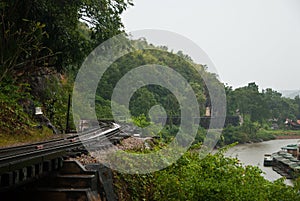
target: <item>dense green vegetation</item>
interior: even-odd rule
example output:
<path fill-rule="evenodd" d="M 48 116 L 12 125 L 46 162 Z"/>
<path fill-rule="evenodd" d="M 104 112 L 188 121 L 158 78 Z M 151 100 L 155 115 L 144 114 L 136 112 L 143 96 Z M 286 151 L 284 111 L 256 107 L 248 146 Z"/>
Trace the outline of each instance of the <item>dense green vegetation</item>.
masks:
<path fill-rule="evenodd" d="M 268 181 L 263 178 L 261 170 L 257 167 L 249 166 L 244 167 L 239 163 L 237 159 L 223 157 L 224 149 L 213 155 L 209 155 L 201 161 L 197 150 L 197 144 L 191 150 L 186 153 L 183 157 L 174 164 L 163 170 L 151 174 L 139 175 L 131 175 L 115 173 L 115 184 L 118 196 L 120 200 L 206 200 L 255 200 L 259 201 L 264 200 L 296 200 L 300 199 L 298 186 L 297 182 L 294 187 L 287 186 L 283 183 L 283 179 L 278 180 L 273 183 Z"/>
<path fill-rule="evenodd" d="M 28 129 L 37 124 L 34 114 L 34 107 L 41 106 L 46 117 L 60 130 L 65 129 L 66 116 L 68 96 L 72 91 L 73 80 L 83 60 L 91 50 L 103 41 L 117 34 L 122 32 L 123 26 L 121 22 L 120 15 L 128 6 L 133 4 L 130 0 L 120 0 L 116 1 L 104 0 L 99 1 L 89 0 L 79 0 L 67 2 L 63 1 L 32 1 L 4 0 L 0 2 L 0 36 L 0 97 L 1 119 L 0 134 L 15 133 L 29 134 Z"/>
<path fill-rule="evenodd" d="M 278 122 L 281 126 L 286 118 L 293 119 L 295 120 L 300 114 L 299 101 L 299 97 L 295 97 L 295 99 L 285 98 L 280 93 L 269 88 L 259 92 L 259 86 L 254 83 L 249 83 L 248 86 L 243 87 L 233 90 L 232 87 L 226 87 L 227 103 L 227 113 L 230 115 L 234 115 L 238 111 L 244 118 L 247 117 L 253 122 L 257 122 L 261 124 L 268 123 L 272 120 Z"/>
<path fill-rule="evenodd" d="M 262 140 L 266 140 L 275 139 L 276 129 L 281 129 L 280 133 L 285 133 L 281 130 L 292 129 L 284 124 L 284 123 L 287 118 L 296 121 L 300 116 L 300 108 L 299 95 L 292 99 L 284 97 L 278 92 L 270 88 L 259 91 L 259 86 L 254 83 L 249 83 L 248 86 L 243 87 L 233 90 L 232 87 L 225 86 L 227 102 L 227 115 L 240 115 L 243 120 L 241 126 L 235 127 L 230 126 L 223 131 L 223 143 L 227 144 L 235 142 L 254 142 Z"/>
<path fill-rule="evenodd" d="M 2 1 L 0 5 L 1 13 L 1 62 L 0 73 L 2 110 L 2 114 L 9 112 L 9 108 L 14 108 L 21 116 L 17 118 L 10 115 L 6 116 L 4 122 L 8 125 L 1 128 L 3 133 L 7 132 L 10 126 L 16 129 L 35 124 L 33 116 L 32 106 L 41 106 L 45 114 L 59 130 L 65 129 L 68 94 L 72 92 L 73 81 L 77 71 L 83 60 L 91 50 L 103 41 L 108 38 L 122 32 L 122 24 L 119 16 L 128 6 L 132 5 L 131 1 L 101 1 L 101 5 L 94 1 L 81 1 L 63 2 L 33 1 L 29 2 L 17 1 Z M 252 82 L 248 86 L 236 89 L 226 86 L 227 104 L 227 115 L 236 115 L 237 109 L 245 121 L 246 125 L 239 128 L 230 128 L 224 131 L 224 143 L 237 141 L 244 142 L 257 138 L 256 131 L 270 128 L 273 120 L 283 128 L 283 122 L 285 118 L 296 119 L 300 113 L 300 98 L 290 99 L 281 97 L 279 93 L 271 89 L 266 89 L 259 93 L 258 86 Z M 99 85 L 96 98 L 96 111 L 99 118 L 112 118 L 110 102 L 112 92 L 118 80 L 127 72 L 135 67 L 147 64 L 155 64 L 170 66 L 182 75 L 189 83 L 195 92 L 200 107 L 201 117 L 204 113 L 205 103 L 209 102 L 209 95 L 202 78 L 196 70 L 200 71 L 202 76 L 214 81 L 215 89 L 225 86 L 217 80 L 217 76 L 207 72 L 205 66 L 193 63 L 188 55 L 184 55 L 181 51 L 175 54 L 167 51 L 167 47 L 160 47 L 152 50 L 137 51 L 123 57 L 113 64 L 105 74 Z M 180 116 L 179 106 L 174 95 L 170 91 L 158 86 L 148 86 L 142 88 L 135 93 L 130 102 L 130 112 L 136 119 L 143 114 L 149 120 L 148 112 L 151 107 L 158 104 L 162 105 L 169 116 Z M 139 47 L 155 48 L 143 39 L 132 41 Z M 23 122 L 22 127 L 9 125 L 16 120 Z M 172 126 L 165 127 L 164 136 L 168 137 L 165 133 L 175 130 Z M 204 131 L 200 129 L 197 142 L 202 140 Z M 250 131 L 244 127 L 256 127 Z M 26 113 L 21 112 L 25 109 Z"/>
<path fill-rule="evenodd" d="M 66 117 L 68 97 L 72 92 L 73 83 L 77 72 L 87 54 L 103 41 L 123 31 L 120 15 L 128 6 L 132 5 L 131 0 L 113 0 L 37 1 L 1 0 L 0 5 L 0 135 L 1 144 L 38 140 L 50 136 L 50 131 L 46 128 L 38 131 L 35 127 L 39 124 L 35 116 L 35 107 L 41 106 L 45 115 L 59 131 L 66 129 Z M 194 144 L 194 148 L 188 152 L 176 163 L 163 170 L 152 174 L 142 175 L 128 175 L 116 174 L 117 184 L 120 200 L 299 200 L 299 186 L 296 182 L 295 188 L 285 186 L 281 180 L 272 183 L 265 180 L 261 175 L 261 171 L 255 167 L 243 167 L 234 159 L 225 158 L 221 152 L 215 155 L 210 155 L 203 160 L 199 159 L 196 147 L 204 138 L 207 131 L 203 128 L 199 128 Z M 229 144 L 233 142 L 246 142 L 258 139 L 272 139 L 270 127 L 275 121 L 281 128 L 285 127 L 282 123 L 285 118 L 296 119 L 300 116 L 300 98 L 290 99 L 281 97 L 279 93 L 271 89 L 258 92 L 258 86 L 251 82 L 248 86 L 233 90 L 230 86 L 225 87 L 227 98 L 227 115 L 236 115 L 237 109 L 245 123 L 238 127 L 228 126 L 224 131 L 219 145 Z M 181 74 L 189 83 L 195 92 L 200 109 L 200 115 L 204 115 L 205 106 L 209 101 L 209 95 L 203 79 L 196 70 L 200 71 L 202 75 L 211 80 L 216 90 L 225 86 L 217 80 L 217 75 L 207 72 L 205 65 L 195 64 L 189 57 L 181 52 L 175 53 L 168 52 L 166 47 L 160 47 L 155 50 L 136 51 L 121 58 L 113 64 L 105 74 L 98 88 L 95 102 L 98 118 L 112 118 L 111 109 L 111 98 L 112 92 L 118 80 L 127 72 L 135 67 L 147 64 L 158 64 L 171 67 Z M 151 85 L 139 89 L 133 96 L 130 103 L 130 110 L 135 124 L 141 127 L 152 125 L 148 112 L 151 107 L 158 104 L 162 105 L 169 116 L 180 116 L 179 103 L 171 92 L 161 87 Z M 173 139 L 179 128 L 170 121 L 168 125 L 159 134 L 162 138 L 161 144 L 166 143 Z M 133 41 L 137 46 L 154 47 L 141 39 Z M 153 130 L 149 129 L 150 134 L 157 135 Z M 125 109 L 119 105 L 120 110 Z"/>
<path fill-rule="evenodd" d="M 31 1 L 5 0 L 0 2 L 1 16 L 1 45 L 0 49 L 1 73 L 0 81 L 8 76 L 12 77 L 15 79 L 25 76 L 29 76 L 43 68 L 51 68 L 59 72 L 66 72 L 73 68 L 78 67 L 87 54 L 97 45 L 103 41 L 121 32 L 123 26 L 121 22 L 120 15 L 128 6 L 132 4 L 130 0 L 120 0 L 116 1 L 104 0 L 97 1 L 93 0 L 59 1 L 53 1 L 39 0 Z M 89 26 L 81 22 L 87 22 Z"/>
<path fill-rule="evenodd" d="M 195 93 L 201 110 L 201 115 L 204 115 L 205 104 L 208 94 L 208 93 L 201 75 L 196 71 L 199 70 L 203 76 L 209 77 L 215 82 L 216 88 L 224 86 L 217 80 L 217 77 L 213 74 L 206 72 L 204 66 L 195 64 L 184 59 L 179 53 L 175 54 L 170 53 L 164 50 L 154 49 L 150 50 L 137 51 L 121 58 L 110 67 L 105 73 L 98 87 L 97 95 L 99 96 L 99 100 L 103 100 L 110 101 L 114 88 L 117 83 L 127 72 L 136 67 L 148 64 L 156 64 L 164 66 L 170 66 L 184 77 L 189 82 Z M 160 104 L 165 109 L 168 116 L 180 116 L 180 112 L 178 103 L 174 95 L 169 90 L 157 85 L 148 85 L 150 86 L 143 87 L 136 92 L 131 99 L 130 106 L 130 112 L 135 117 L 142 115 L 148 116 L 148 112 L 152 106 Z M 136 40 L 137 45 L 143 44 L 143 45 L 154 48 L 153 46 L 147 44 L 142 40 Z M 104 112 L 104 114 L 108 114 L 107 118 L 111 118 L 111 112 Z M 103 114 L 99 113 L 100 117 L 105 118 Z M 109 108 L 110 102 L 107 102 L 107 108 Z M 106 101 L 100 101 L 102 105 Z M 175 83 L 179 85 L 182 83 Z"/>

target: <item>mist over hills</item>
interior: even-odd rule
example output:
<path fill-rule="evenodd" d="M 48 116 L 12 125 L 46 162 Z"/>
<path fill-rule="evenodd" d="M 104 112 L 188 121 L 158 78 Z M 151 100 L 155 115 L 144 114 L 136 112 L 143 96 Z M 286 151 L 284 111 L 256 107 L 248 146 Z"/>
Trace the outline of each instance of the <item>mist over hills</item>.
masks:
<path fill-rule="evenodd" d="M 300 90 L 280 90 L 282 91 L 278 91 L 282 94 L 282 96 L 293 99 L 295 98 L 295 96 L 299 95 L 300 97 Z"/>

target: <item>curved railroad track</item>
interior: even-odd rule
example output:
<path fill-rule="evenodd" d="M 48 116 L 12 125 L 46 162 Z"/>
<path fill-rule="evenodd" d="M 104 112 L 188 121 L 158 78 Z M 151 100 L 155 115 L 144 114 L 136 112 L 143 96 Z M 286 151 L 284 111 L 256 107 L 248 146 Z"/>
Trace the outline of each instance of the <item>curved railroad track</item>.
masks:
<path fill-rule="evenodd" d="M 90 130 L 63 138 L 13 147 L 5 148 L 0 149 L 0 192 L 16 186 L 24 184 L 43 175 L 55 170 L 59 169 L 62 165 L 63 158 L 79 150 L 83 152 L 85 150 L 84 146 L 95 146 L 96 143 L 98 148 L 104 149 L 112 144 L 109 141 L 120 134 L 120 126 L 116 124 L 112 124 L 112 128 L 103 127 L 91 129 Z"/>

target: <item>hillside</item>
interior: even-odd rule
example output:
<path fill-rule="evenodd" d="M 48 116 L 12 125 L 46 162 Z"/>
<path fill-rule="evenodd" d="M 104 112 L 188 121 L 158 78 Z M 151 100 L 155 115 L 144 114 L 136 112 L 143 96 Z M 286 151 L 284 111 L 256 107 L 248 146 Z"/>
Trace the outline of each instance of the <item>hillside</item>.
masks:
<path fill-rule="evenodd" d="M 132 4 L 131 0 L 120 1 L 116 4 L 110 1 L 102 1 L 101 5 L 95 1 L 75 1 L 65 2 L 40 0 L 42 1 L 13 1 L 5 0 L 0 3 L 1 16 L 0 23 L 0 126 L 0 143 L 7 144 L 27 142 L 41 139 L 53 134 L 49 127 L 56 133 L 66 131 L 66 120 L 68 97 L 72 92 L 73 81 L 82 62 L 89 52 L 100 43 L 114 35 L 121 33 L 123 26 L 119 17 L 124 10 Z M 35 107 L 41 107 L 44 116 L 35 115 Z M 86 22 L 87 16 L 94 21 Z M 107 11 L 99 13 L 105 8 Z M 84 8 L 85 12 L 81 13 Z"/>
<path fill-rule="evenodd" d="M 300 96 L 300 90 L 281 90 L 280 93 L 282 93 L 283 96 L 289 98 L 293 99 L 297 96 Z"/>

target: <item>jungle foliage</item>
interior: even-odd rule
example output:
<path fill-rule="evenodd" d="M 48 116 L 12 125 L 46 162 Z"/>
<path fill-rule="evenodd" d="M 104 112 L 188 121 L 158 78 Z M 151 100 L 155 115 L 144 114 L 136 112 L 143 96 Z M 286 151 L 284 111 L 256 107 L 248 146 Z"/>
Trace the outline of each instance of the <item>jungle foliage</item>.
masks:
<path fill-rule="evenodd" d="M 25 1 L 17 0 L 0 0 L 0 135 L 5 134 L 24 134 L 37 124 L 34 119 L 34 107 L 38 106 L 42 107 L 45 114 L 59 130 L 65 129 L 65 121 L 68 96 L 72 91 L 74 78 L 84 58 L 99 44 L 109 38 L 124 31 L 120 17 L 121 13 L 132 4 L 132 0 L 92 0 L 54 1 L 40 0 Z M 192 149 L 188 152 L 177 162 L 161 171 L 145 175 L 128 175 L 116 174 L 116 186 L 118 190 L 120 200 L 299 200 L 299 184 L 294 188 L 284 185 L 282 180 L 272 183 L 262 178 L 260 169 L 253 167 L 242 167 L 235 159 L 225 158 L 221 152 L 215 155 L 210 155 L 201 161 L 196 150 Z M 168 52 L 166 47 L 160 47 L 161 50 L 154 50 L 136 51 L 117 60 L 105 74 L 98 88 L 95 103 L 98 118 L 111 118 L 111 96 L 116 83 L 122 76 L 135 67 L 147 64 L 159 64 L 163 66 L 170 66 L 180 73 L 189 83 L 195 92 L 200 108 L 200 115 L 204 115 L 204 108 L 209 96 L 203 79 L 198 72 L 213 82 L 214 89 L 218 90 L 224 85 L 218 81 L 217 75 L 207 72 L 205 65 L 196 64 L 192 62 L 189 56 L 184 54 L 180 51 L 176 53 Z M 295 100 L 283 98 L 280 94 L 270 89 L 260 93 L 255 83 L 240 89 L 226 88 L 228 104 L 228 114 L 234 115 L 238 108 L 242 117 L 249 117 L 249 122 L 240 128 L 243 134 L 231 127 L 224 133 L 225 143 L 239 141 L 235 134 L 255 136 L 257 130 L 266 123 L 268 118 L 277 118 L 281 120 L 288 116 L 295 117 L 300 114 L 300 100 L 297 96 Z M 170 91 L 158 86 L 151 85 L 139 89 L 133 96 L 130 103 L 130 108 L 134 123 L 142 128 L 150 125 L 148 112 L 151 107 L 158 104 L 162 105 L 170 116 L 180 116 L 179 104 L 174 96 Z M 178 128 L 170 123 L 160 134 L 168 143 L 174 137 Z M 195 143 L 203 141 L 206 130 L 200 127 Z M 141 38 L 135 41 L 136 45 L 150 47 L 154 47 Z M 119 105 L 120 110 L 125 109 Z"/>
<path fill-rule="evenodd" d="M 216 154 L 208 156 L 201 160 L 197 150 L 197 144 L 191 150 L 187 152 L 174 164 L 164 169 L 151 174 L 137 175 L 132 175 L 115 173 L 115 184 L 118 196 L 120 200 L 194 200 L 251 200 L 255 200 L 259 201 L 264 200 L 274 201 L 281 200 L 296 200 L 300 199 L 298 184 L 298 180 L 294 187 L 284 185 L 283 178 L 273 182 L 265 180 L 262 175 L 262 171 L 258 167 L 250 166 L 245 167 L 240 164 L 237 159 L 231 158 L 226 158 L 223 154 L 225 149 L 221 150 Z"/>
<path fill-rule="evenodd" d="M 33 117 L 34 107 L 38 106 L 42 107 L 45 114 L 59 130 L 65 129 L 66 113 L 68 100 L 68 96 L 72 91 L 73 79 L 83 60 L 91 50 L 103 41 L 123 31 L 120 15 L 128 6 L 132 5 L 131 0 L 99 0 L 50 1 L 42 0 L 25 1 L 15 0 L 1 0 L 0 5 L 0 90 L 1 115 L 0 122 L 5 125 L 0 127 L 0 133 L 14 132 L 17 130 L 27 133 L 25 128 L 36 124 Z"/>
<path fill-rule="evenodd" d="M 227 107 L 227 115 L 235 115 L 238 111 L 243 117 L 248 118 L 253 122 L 257 122 L 261 124 L 273 120 L 277 122 L 282 125 L 286 118 L 295 119 L 299 116 L 299 97 L 294 99 L 282 97 L 282 94 L 270 88 L 264 89 L 260 92 L 257 84 L 253 83 L 249 83 L 248 86 L 238 88 L 234 90 L 228 86 L 226 87 Z"/>
<path fill-rule="evenodd" d="M 148 48 L 154 48 L 149 50 L 139 50 L 120 58 L 105 72 L 97 89 L 97 95 L 103 99 L 109 101 L 111 100 L 114 89 L 119 80 L 128 72 L 133 69 L 140 66 L 153 64 L 157 65 L 170 67 L 176 71 L 188 81 L 192 88 L 196 96 L 200 109 L 202 115 L 204 115 L 205 104 L 208 96 L 208 92 L 203 77 L 210 79 L 216 88 L 221 88 L 224 86 L 218 80 L 217 75 L 207 72 L 203 65 L 197 64 L 185 59 L 180 52 L 176 53 L 171 53 L 165 49 L 163 50 L 148 44 L 143 40 L 136 40 L 136 44 L 142 44 L 148 46 Z M 150 118 L 148 113 L 151 108 L 156 105 L 160 105 L 165 109 L 168 116 L 175 117 L 180 116 L 180 107 L 176 98 L 172 92 L 165 88 L 158 85 L 148 85 L 137 90 L 133 95 L 130 100 L 129 108 L 132 116 L 137 117 L 141 115 L 145 115 L 149 121 Z M 184 85 L 178 81 L 172 85 Z M 143 86 L 143 77 L 139 81 Z M 135 80 L 130 80 L 129 82 L 135 82 Z M 122 93 L 120 90 L 115 93 Z M 172 80 L 171 74 L 169 80 Z M 106 118 L 112 117 L 110 115 Z M 106 108 L 109 108 L 108 104 Z"/>
<path fill-rule="evenodd" d="M 120 15 L 128 6 L 132 4 L 131 0 L 99 0 L 50 1 L 44 0 L 23 1 L 15 0 L 4 0 L 0 2 L 1 27 L 0 32 L 1 37 L 0 46 L 0 81 L 7 76 L 17 79 L 24 75 L 29 76 L 43 68 L 50 68 L 58 72 L 65 72 L 78 67 L 87 54 L 96 46 L 103 41 L 121 32 L 123 27 L 121 22 Z"/>

